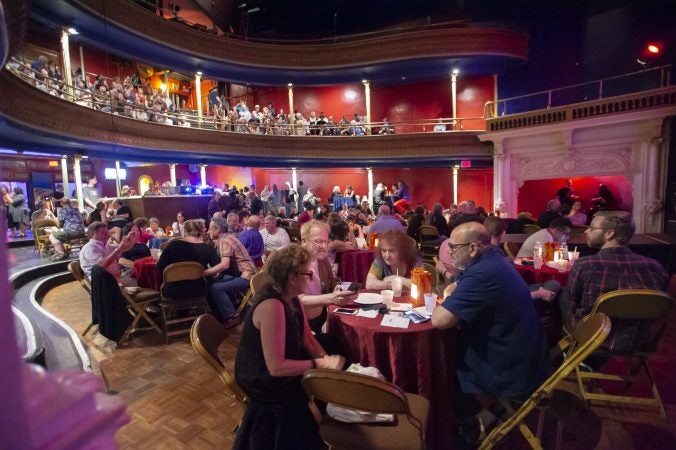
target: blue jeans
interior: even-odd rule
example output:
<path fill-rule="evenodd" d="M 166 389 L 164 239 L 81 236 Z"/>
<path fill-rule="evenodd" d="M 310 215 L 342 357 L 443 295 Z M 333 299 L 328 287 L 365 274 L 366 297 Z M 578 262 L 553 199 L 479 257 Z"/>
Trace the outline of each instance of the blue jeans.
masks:
<path fill-rule="evenodd" d="M 230 319 L 236 312 L 234 303 L 232 299 L 237 293 L 246 291 L 249 287 L 249 281 L 240 277 L 235 277 L 226 274 L 219 280 L 213 283 L 209 289 L 212 302 L 223 320 Z"/>

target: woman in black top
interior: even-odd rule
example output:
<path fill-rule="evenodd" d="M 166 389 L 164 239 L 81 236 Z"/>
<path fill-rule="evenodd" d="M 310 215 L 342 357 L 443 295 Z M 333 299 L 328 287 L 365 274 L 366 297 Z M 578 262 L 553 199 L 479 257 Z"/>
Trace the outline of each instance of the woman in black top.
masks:
<path fill-rule="evenodd" d="M 237 433 L 233 450 L 248 450 L 315 449 L 324 448 L 316 423 L 308 407 L 308 399 L 301 387 L 300 381 L 305 371 L 316 367 L 320 368 L 341 369 L 346 359 L 338 355 L 328 356 L 312 334 L 297 296 L 304 292 L 312 276 L 310 253 L 295 243 L 278 251 L 271 257 L 266 266 L 271 282 L 261 290 L 245 319 L 235 363 L 235 379 L 248 396 L 247 410 Z"/>
<path fill-rule="evenodd" d="M 443 214 L 443 206 L 438 203 L 433 206 L 433 211 L 429 219 L 430 225 L 434 226 L 438 231 L 440 236 L 450 237 L 450 231 L 448 223 L 445 218 Z"/>
<path fill-rule="evenodd" d="M 157 264 L 158 269 L 163 272 L 166 267 L 174 263 L 188 261 L 199 262 L 205 269 L 204 273 L 205 277 L 217 274 L 213 269 L 221 260 L 215 248 L 211 245 L 205 243 L 202 224 L 196 220 L 186 220 L 184 224 L 184 234 L 182 238 L 171 240 L 167 246 L 162 252 Z M 204 285 L 199 281 L 181 281 L 179 282 L 165 284 L 163 295 L 172 298 L 181 298 L 194 297 L 204 292 Z"/>

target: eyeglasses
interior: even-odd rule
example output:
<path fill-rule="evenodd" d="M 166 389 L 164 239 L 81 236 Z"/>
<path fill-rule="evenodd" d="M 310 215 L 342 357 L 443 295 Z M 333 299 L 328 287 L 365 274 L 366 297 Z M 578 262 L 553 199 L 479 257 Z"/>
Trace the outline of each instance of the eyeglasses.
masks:
<path fill-rule="evenodd" d="M 603 228 L 601 227 L 591 227 L 591 226 L 589 227 L 585 230 L 590 232 L 596 230 L 603 230 Z"/>
<path fill-rule="evenodd" d="M 313 271 L 308 271 L 310 272 L 298 272 L 299 275 L 304 275 L 308 277 L 310 279 L 312 279 L 314 274 L 313 275 Z"/>
<path fill-rule="evenodd" d="M 449 243 L 448 246 L 451 254 L 453 254 L 460 248 L 464 246 L 467 246 L 472 244 L 472 242 L 467 242 L 469 243 L 453 244 Z"/>
<path fill-rule="evenodd" d="M 328 246 L 330 242 L 331 241 L 325 240 L 310 240 L 308 241 L 319 247 L 324 246 Z"/>

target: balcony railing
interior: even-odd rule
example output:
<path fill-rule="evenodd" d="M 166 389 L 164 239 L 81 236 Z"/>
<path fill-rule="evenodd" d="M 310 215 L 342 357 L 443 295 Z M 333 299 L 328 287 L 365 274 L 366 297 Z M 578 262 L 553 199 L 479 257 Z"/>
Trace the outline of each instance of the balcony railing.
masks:
<path fill-rule="evenodd" d="M 442 132 L 484 131 L 485 126 L 484 119 L 480 117 L 466 118 L 441 118 L 386 122 L 368 122 L 361 120 L 352 120 L 348 123 L 310 123 L 307 119 L 302 121 L 297 120 L 293 123 L 278 117 L 265 117 L 261 120 L 246 120 L 239 116 L 229 116 L 226 110 L 224 116 L 217 116 L 214 111 L 206 112 L 200 118 L 197 110 L 185 109 L 149 107 L 145 104 L 132 102 L 120 92 L 116 92 L 118 98 L 113 98 L 111 93 L 114 89 L 98 92 L 93 85 L 85 87 L 83 82 L 75 86 L 69 85 L 63 80 L 51 78 L 31 68 L 30 64 L 14 57 L 5 65 L 8 71 L 35 88 L 66 101 L 107 113 L 144 121 L 183 127 L 215 131 L 278 136 L 353 136 L 403 134 Z M 119 81 L 108 78 L 102 78 L 108 88 L 111 83 Z"/>
<path fill-rule="evenodd" d="M 506 116 L 541 110 L 545 110 L 580 103 L 621 96 L 628 94 L 664 88 L 672 86 L 671 71 L 671 64 L 658 67 L 574 85 L 493 101 L 487 102 L 484 111 L 484 117 L 488 120 Z"/>

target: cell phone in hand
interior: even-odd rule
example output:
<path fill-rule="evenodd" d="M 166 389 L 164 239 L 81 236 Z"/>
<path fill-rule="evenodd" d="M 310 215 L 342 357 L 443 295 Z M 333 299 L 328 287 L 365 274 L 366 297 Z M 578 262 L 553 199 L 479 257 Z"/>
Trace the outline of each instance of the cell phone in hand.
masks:
<path fill-rule="evenodd" d="M 351 282 L 347 290 L 351 292 L 358 292 L 361 288 L 362 287 L 361 283 L 355 282 Z"/>
<path fill-rule="evenodd" d="M 353 315 L 357 313 L 357 311 L 356 309 L 346 308 L 339 307 L 334 310 L 335 313 L 342 314 Z"/>

